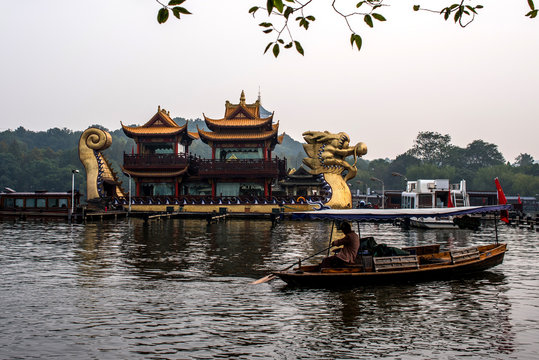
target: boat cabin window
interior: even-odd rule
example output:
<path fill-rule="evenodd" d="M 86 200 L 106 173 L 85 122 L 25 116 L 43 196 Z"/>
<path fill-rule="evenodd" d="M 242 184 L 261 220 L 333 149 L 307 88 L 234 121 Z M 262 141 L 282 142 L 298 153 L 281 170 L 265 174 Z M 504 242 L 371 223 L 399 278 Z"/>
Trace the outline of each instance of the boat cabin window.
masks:
<path fill-rule="evenodd" d="M 433 204 L 432 203 L 432 198 L 431 194 L 419 194 L 418 197 L 418 207 L 421 208 L 432 208 Z"/>
<path fill-rule="evenodd" d="M 32 208 L 36 207 L 36 199 L 34 198 L 27 198 L 26 201 L 26 207 L 28 208 Z"/>
<path fill-rule="evenodd" d="M 46 206 L 46 199 L 42 198 L 38 198 L 36 202 L 37 207 L 41 207 L 45 208 Z"/>
<path fill-rule="evenodd" d="M 62 208 L 67 208 L 68 206 L 68 199 L 59 199 L 58 206 Z"/>
<path fill-rule="evenodd" d="M 441 208 L 446 207 L 447 205 L 448 196 L 448 192 L 436 192 L 436 207 Z"/>
<path fill-rule="evenodd" d="M 52 198 L 48 199 L 48 207 L 51 208 L 57 208 L 58 206 L 58 199 L 56 198 Z"/>
<path fill-rule="evenodd" d="M 22 198 L 16 198 L 15 201 L 15 207 L 18 208 L 23 208 L 24 206 L 24 199 Z"/>
<path fill-rule="evenodd" d="M 415 207 L 415 198 L 410 196 L 403 196 L 402 198 L 402 202 L 401 204 L 402 208 L 406 208 L 410 209 Z"/>
<path fill-rule="evenodd" d="M 12 198 L 5 198 L 4 201 L 4 208 L 13 208 L 14 206 L 14 199 Z"/>

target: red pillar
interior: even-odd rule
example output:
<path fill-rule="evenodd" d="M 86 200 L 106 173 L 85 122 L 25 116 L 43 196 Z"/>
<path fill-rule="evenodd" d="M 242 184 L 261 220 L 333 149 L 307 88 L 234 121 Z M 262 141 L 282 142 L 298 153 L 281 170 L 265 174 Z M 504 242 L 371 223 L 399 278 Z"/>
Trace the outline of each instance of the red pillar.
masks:
<path fill-rule="evenodd" d="M 174 148 L 174 152 L 177 156 L 178 154 L 178 143 L 179 142 L 175 141 Z"/>
<path fill-rule="evenodd" d="M 136 196 L 139 197 L 140 195 L 140 184 L 137 180 L 136 182 Z"/>
<path fill-rule="evenodd" d="M 175 183 L 175 197 L 178 197 L 179 195 L 179 183 L 176 178 Z"/>
<path fill-rule="evenodd" d="M 265 178 L 264 183 L 264 195 L 267 199 L 269 197 L 268 184 L 268 183 Z"/>
<path fill-rule="evenodd" d="M 212 197 L 216 197 L 216 183 L 213 179 L 212 182 Z"/>
<path fill-rule="evenodd" d="M 266 148 L 264 148 L 264 160 L 267 160 L 268 159 L 267 154 L 268 156 L 268 149 Z"/>
<path fill-rule="evenodd" d="M 140 154 L 141 150 L 140 152 L 140 143 L 137 143 L 137 154 Z"/>
<path fill-rule="evenodd" d="M 212 160 L 216 159 L 215 158 L 215 147 L 212 147 Z"/>

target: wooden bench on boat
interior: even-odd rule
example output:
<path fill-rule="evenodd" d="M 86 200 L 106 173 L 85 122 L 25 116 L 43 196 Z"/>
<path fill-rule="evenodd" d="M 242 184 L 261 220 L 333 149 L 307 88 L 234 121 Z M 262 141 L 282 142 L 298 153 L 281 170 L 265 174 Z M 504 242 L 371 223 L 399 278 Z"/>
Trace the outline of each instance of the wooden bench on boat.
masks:
<path fill-rule="evenodd" d="M 374 268 L 376 272 L 385 271 L 403 270 L 412 269 L 418 269 L 419 265 L 418 260 L 416 255 L 409 255 L 405 256 L 378 257 L 373 257 Z"/>
<path fill-rule="evenodd" d="M 450 252 L 451 259 L 451 263 L 454 264 L 458 263 L 472 260 L 476 260 L 480 258 L 480 255 L 478 249 L 474 247 L 470 247 L 472 248 L 467 248 L 454 250 Z"/>

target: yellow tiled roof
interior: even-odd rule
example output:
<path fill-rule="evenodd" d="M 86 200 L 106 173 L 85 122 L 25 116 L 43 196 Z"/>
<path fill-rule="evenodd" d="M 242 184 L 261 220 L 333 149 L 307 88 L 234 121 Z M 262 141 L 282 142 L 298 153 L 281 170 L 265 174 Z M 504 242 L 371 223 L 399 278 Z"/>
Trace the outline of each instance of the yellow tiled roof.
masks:
<path fill-rule="evenodd" d="M 238 132 L 234 133 L 226 132 L 227 133 L 220 132 L 216 132 L 206 131 L 199 129 L 198 130 L 201 140 L 227 141 L 242 140 L 246 141 L 251 140 L 263 140 L 268 139 L 273 137 L 277 137 L 278 128 L 278 124 L 272 125 L 272 130 L 268 131 L 254 132 Z"/>
<path fill-rule="evenodd" d="M 204 115 L 205 122 L 208 126 L 229 127 L 259 127 L 267 124 L 272 122 L 273 115 L 267 118 L 259 118 L 251 119 L 243 118 L 225 119 L 227 118 L 219 119 L 213 119 L 209 118 Z"/>
<path fill-rule="evenodd" d="M 126 126 L 122 124 L 122 127 L 126 135 L 135 135 L 139 136 L 150 135 L 175 135 L 180 133 L 185 130 L 185 126 L 181 127 L 165 127 L 161 126 L 155 127 L 134 127 Z"/>

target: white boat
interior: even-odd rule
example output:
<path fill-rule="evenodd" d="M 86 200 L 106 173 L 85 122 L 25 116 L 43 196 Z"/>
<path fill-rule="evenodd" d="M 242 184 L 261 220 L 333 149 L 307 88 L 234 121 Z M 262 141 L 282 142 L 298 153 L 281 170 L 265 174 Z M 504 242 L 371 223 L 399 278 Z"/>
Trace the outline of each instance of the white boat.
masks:
<path fill-rule="evenodd" d="M 466 191 L 466 181 L 462 180 L 456 184 L 450 184 L 449 179 L 440 179 L 430 180 L 422 179 L 414 181 L 408 181 L 406 191 L 402 192 L 401 205 L 402 209 L 428 209 L 458 207 L 465 207 L 469 206 L 469 197 Z M 409 219 L 409 225 L 415 227 L 429 229 L 454 229 L 459 228 L 458 222 L 454 217 L 444 218 L 433 217 L 421 218 L 413 217 Z M 466 221 L 466 227 L 477 228 L 479 223 Z"/>

